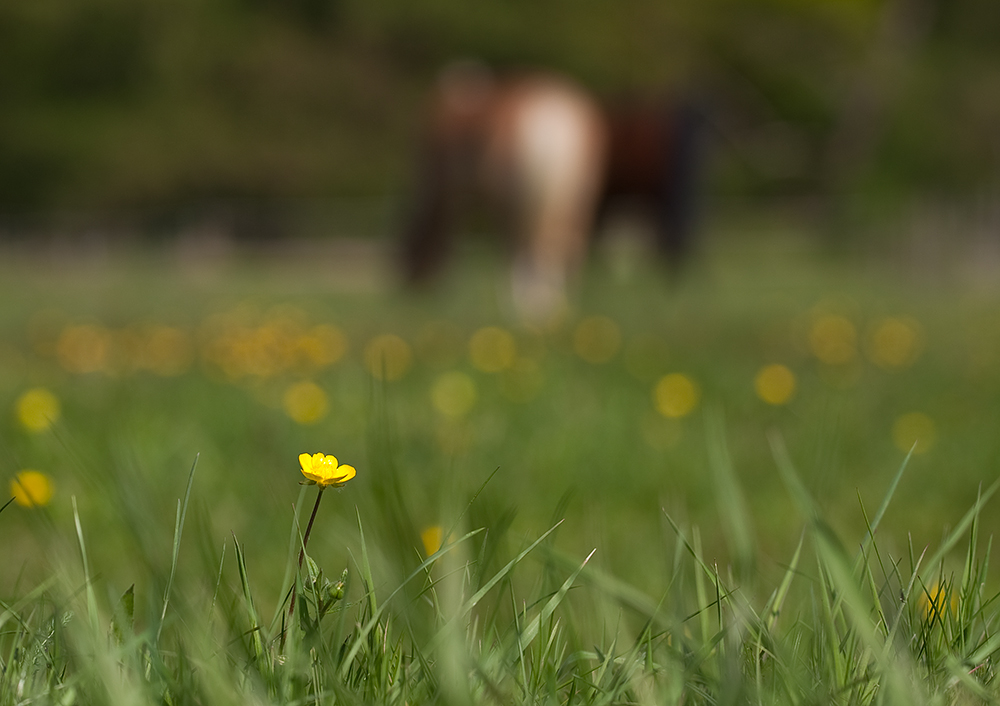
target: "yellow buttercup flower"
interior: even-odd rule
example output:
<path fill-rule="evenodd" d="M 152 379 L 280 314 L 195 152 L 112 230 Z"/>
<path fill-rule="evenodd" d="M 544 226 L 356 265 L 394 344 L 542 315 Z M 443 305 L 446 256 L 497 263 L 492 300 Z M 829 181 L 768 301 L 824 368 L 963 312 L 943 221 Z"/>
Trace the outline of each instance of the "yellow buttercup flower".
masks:
<path fill-rule="evenodd" d="M 933 445 L 936 438 L 935 424 L 931 418 L 920 412 L 911 412 L 900 416 L 895 420 L 892 430 L 892 437 L 896 447 L 905 453 L 912 449 L 915 454 L 920 454 L 925 452 Z"/>
<path fill-rule="evenodd" d="M 339 487 L 356 476 L 356 469 L 349 465 L 340 465 L 334 456 L 321 453 L 310 454 L 302 453 L 299 457 L 302 472 L 309 484 L 319 485 L 321 489 L 328 487 Z"/>
<path fill-rule="evenodd" d="M 314 382 L 304 381 L 293 385 L 286 390 L 283 399 L 283 405 L 286 412 L 295 422 L 305 425 L 317 423 L 326 415 L 328 408 L 328 401 L 326 393 Z"/>
<path fill-rule="evenodd" d="M 956 615 L 958 611 L 959 597 L 952 587 L 936 583 L 929 587 L 925 587 L 920 597 L 919 604 L 925 619 L 941 619 L 949 608 L 952 615 Z"/>
<path fill-rule="evenodd" d="M 809 349 L 822 362 L 828 365 L 836 366 L 845 365 L 853 361 L 857 353 L 857 331 L 854 324 L 845 316 L 829 314 L 817 318 L 813 323 L 808 336 Z"/>
<path fill-rule="evenodd" d="M 757 374 L 754 381 L 755 390 L 759 398 L 767 404 L 778 406 L 788 403 L 794 395 L 796 387 L 796 379 L 794 373 L 787 367 L 781 364 L 774 364 L 763 367 Z"/>
<path fill-rule="evenodd" d="M 436 410 L 449 417 L 455 418 L 462 417 L 470 411 L 476 402 L 477 392 L 475 384 L 470 376 L 461 372 L 454 371 L 443 374 L 437 378 L 431 389 L 431 401 Z"/>
<path fill-rule="evenodd" d="M 683 417 L 690 413 L 697 406 L 700 396 L 700 392 L 698 387 L 690 377 L 680 373 L 672 373 L 661 378 L 655 387 L 653 396 L 656 408 L 664 417 L 675 419 Z"/>
<path fill-rule="evenodd" d="M 431 556 L 441 549 L 443 541 L 443 529 L 439 524 L 425 528 L 421 533 L 421 538 L 425 551 L 425 556 Z"/>
<path fill-rule="evenodd" d="M 32 432 L 40 432 L 49 428 L 60 417 L 60 404 L 58 399 L 50 390 L 43 388 L 33 388 L 22 394 L 16 402 L 16 416 L 21 425 Z"/>
<path fill-rule="evenodd" d="M 10 484 L 10 491 L 16 503 L 23 507 L 43 507 L 49 503 L 54 493 L 54 485 L 49 477 L 40 471 L 32 470 L 23 470 L 17 474 Z"/>
<path fill-rule="evenodd" d="M 412 365 L 413 357 L 412 349 L 405 340 L 394 334 L 383 334 L 377 336 L 369 341 L 364 350 L 363 359 L 365 367 L 374 378 L 381 381 L 395 381 L 400 379 L 408 372 Z"/>
<path fill-rule="evenodd" d="M 516 340 L 512 334 L 504 329 L 494 326 L 487 326 L 476 330 L 469 342 L 469 353 L 473 366 L 480 371 L 488 373 L 498 373 L 511 367 L 515 362 L 517 351 Z"/>
<path fill-rule="evenodd" d="M 868 350 L 869 356 L 875 364 L 886 370 L 900 370 L 912 364 L 920 354 L 923 343 L 923 335 L 922 328 L 916 320 L 905 317 L 898 318 L 890 317 L 880 321 L 870 332 Z"/>
<path fill-rule="evenodd" d="M 76 373 L 91 373 L 105 369 L 111 353 L 111 333 L 103 327 L 92 325 L 77 325 L 65 328 L 61 333 L 56 343 L 56 353 L 60 363 L 66 371 Z"/>

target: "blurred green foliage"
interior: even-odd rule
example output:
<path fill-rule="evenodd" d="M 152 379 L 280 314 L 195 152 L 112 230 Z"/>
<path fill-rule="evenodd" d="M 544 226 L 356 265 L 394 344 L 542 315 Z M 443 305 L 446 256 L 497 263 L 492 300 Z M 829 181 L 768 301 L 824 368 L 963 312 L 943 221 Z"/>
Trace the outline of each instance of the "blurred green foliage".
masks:
<path fill-rule="evenodd" d="M 721 0 L 658 3 L 647 0 L 461 3 L 456 0 L 361 2 L 357 0 L 178 0 L 168 6 L 148 0 L 6 0 L 0 11 L 0 213 L 70 209 L 99 210 L 160 207 L 207 199 L 304 199 L 392 193 L 404 184 L 422 97 L 438 68 L 456 58 L 474 56 L 499 67 L 544 66 L 563 70 L 604 96 L 692 91 L 707 98 L 724 156 L 712 171 L 715 188 L 750 197 L 858 193 L 884 198 L 911 191 L 965 191 L 991 179 L 997 163 L 1000 65 L 1000 8 L 990 0 Z"/>

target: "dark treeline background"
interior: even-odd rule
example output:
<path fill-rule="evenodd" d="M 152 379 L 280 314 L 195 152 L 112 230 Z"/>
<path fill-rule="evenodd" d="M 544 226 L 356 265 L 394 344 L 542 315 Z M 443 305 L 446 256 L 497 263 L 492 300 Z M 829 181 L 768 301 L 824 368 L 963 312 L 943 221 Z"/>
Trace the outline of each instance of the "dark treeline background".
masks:
<path fill-rule="evenodd" d="M 754 203 L 789 197 L 879 205 L 922 194 L 961 197 L 993 183 L 1000 155 L 1000 6 L 995 0 L 631 0 L 494 1 L 320 0 L 5 0 L 0 3 L 0 216 L 73 211 L 108 213 L 166 209 L 212 200 L 260 202 L 378 197 L 404 189 L 420 103 L 437 70 L 455 58 L 474 57 L 499 67 L 545 66 L 565 71 L 603 97 L 697 93 L 711 114 L 718 155 L 709 173 L 712 189 Z"/>

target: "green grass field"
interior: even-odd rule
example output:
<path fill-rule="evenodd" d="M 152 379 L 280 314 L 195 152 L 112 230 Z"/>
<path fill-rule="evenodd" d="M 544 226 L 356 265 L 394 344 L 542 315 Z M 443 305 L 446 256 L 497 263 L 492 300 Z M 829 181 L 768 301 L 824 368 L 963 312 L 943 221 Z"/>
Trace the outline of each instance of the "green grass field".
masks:
<path fill-rule="evenodd" d="M 243 252 L 198 263 L 171 250 L 30 253 L 13 248 L 0 261 L 0 442 L 4 476 L 15 496 L 52 484 L 43 508 L 17 501 L 0 512 L 3 560 L 0 582 L 0 703 L 975 703 L 993 700 L 997 575 L 988 565 L 990 538 L 1000 526 L 991 504 L 967 514 L 995 482 L 1000 422 L 1000 290 L 968 275 L 960 262 L 924 269 L 866 258 L 825 258 L 798 237 L 719 236 L 683 280 L 670 286 L 640 258 L 621 253 L 592 265 L 567 316 L 545 331 L 518 326 L 503 303 L 504 277 L 496 256 L 471 249 L 437 288 L 418 294 L 397 291 L 377 250 L 357 245 L 307 243 L 279 252 Z M 302 572 L 292 570 L 317 489 L 300 485 L 299 453 L 330 453 L 359 471 L 342 489 L 325 491 Z M 287 617 L 289 588 L 302 597 L 294 622 Z M 331 593 L 347 568 L 342 599 Z M 944 586 L 936 604 L 925 596 Z"/>

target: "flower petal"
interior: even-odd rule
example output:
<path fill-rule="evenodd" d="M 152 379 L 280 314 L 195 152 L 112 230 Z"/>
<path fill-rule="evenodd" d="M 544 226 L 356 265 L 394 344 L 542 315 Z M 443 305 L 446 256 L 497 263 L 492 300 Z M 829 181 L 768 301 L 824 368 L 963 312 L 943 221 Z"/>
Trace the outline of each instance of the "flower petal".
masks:
<path fill-rule="evenodd" d="M 338 475 L 336 482 L 339 484 L 345 483 L 354 478 L 356 474 L 356 470 L 353 466 L 347 465 L 341 465 L 337 470 Z"/>
<path fill-rule="evenodd" d="M 304 473 L 312 467 L 312 456 L 305 453 L 301 453 L 298 458 L 299 459 L 301 467 Z"/>
<path fill-rule="evenodd" d="M 312 471 L 307 471 L 303 468 L 302 474 L 309 480 L 321 484 L 325 482 L 325 478 L 321 475 Z"/>

